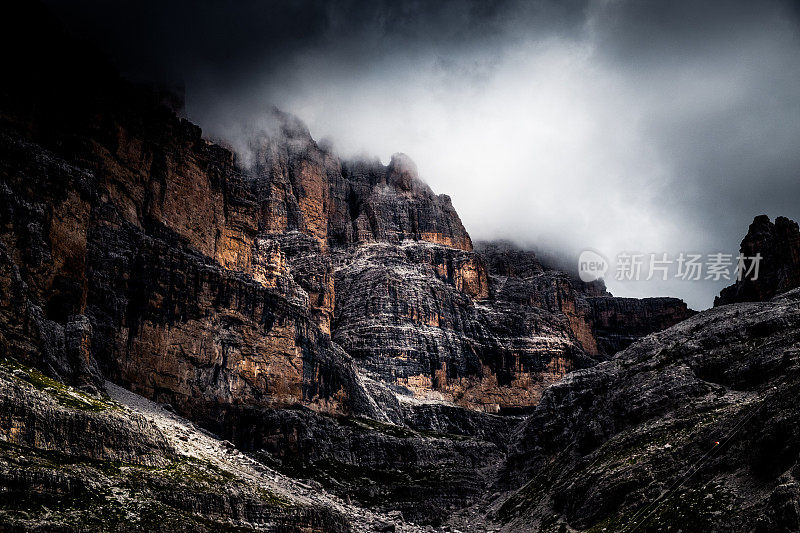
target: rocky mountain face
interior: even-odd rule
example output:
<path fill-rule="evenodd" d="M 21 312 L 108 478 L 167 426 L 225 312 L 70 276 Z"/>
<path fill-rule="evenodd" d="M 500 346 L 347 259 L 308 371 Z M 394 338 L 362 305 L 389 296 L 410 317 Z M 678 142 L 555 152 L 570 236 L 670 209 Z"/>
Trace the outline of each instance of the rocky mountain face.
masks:
<path fill-rule="evenodd" d="M 44 46 L 38 63 L 8 66 L 15 82 L 2 87 L 0 115 L 0 356 L 7 368 L 2 381 L 7 410 L 2 413 L 4 502 L 30 492 L 44 498 L 32 508 L 4 507 L 3 524 L 21 528 L 56 524 L 66 530 L 96 527 L 105 507 L 74 509 L 74 522 L 51 514 L 51 500 L 75 502 L 81 493 L 104 499 L 112 509 L 133 505 L 142 518 L 162 511 L 177 518 L 187 513 L 211 530 L 221 521 L 246 528 L 338 530 L 360 525 L 347 501 L 379 511 L 370 523 L 383 524 L 390 511 L 420 524 L 441 524 L 455 510 L 480 499 L 495 482 L 522 414 L 537 412 L 545 390 L 573 370 L 591 368 L 639 338 L 693 315 L 679 299 L 615 299 L 600 283 L 585 284 L 505 242 L 473 244 L 447 196 L 432 193 L 408 157 L 397 153 L 387 166 L 377 161 L 344 161 L 314 141 L 299 120 L 275 111 L 275 129 L 252 137 L 247 161 L 202 137 L 200 129 L 163 106 L 163 93 L 126 83 L 76 45 Z M 234 479 L 203 464 L 186 464 L 179 437 L 203 439 L 194 425 L 173 439 L 174 425 L 152 428 L 168 414 L 144 415 L 130 400 L 120 408 L 108 398 L 127 394 L 119 385 L 230 441 L 248 456 L 225 459 Z M 264 468 L 271 479 L 312 478 L 312 492 L 334 496 L 283 506 L 257 490 Z M 185 487 L 194 472 L 202 472 L 199 486 Z M 119 462 L 122 478 L 102 472 Z M 98 494 L 97 474 L 108 493 Z M 286 498 L 303 493 L 292 485 Z M 255 458 L 262 466 L 240 465 Z"/>
<path fill-rule="evenodd" d="M 800 231 L 797 223 L 784 217 L 777 217 L 773 224 L 765 214 L 755 218 L 741 244 L 740 253 L 746 258 L 760 257 L 757 270 L 747 273 L 753 265 L 750 259 L 746 263 L 742 278 L 723 290 L 715 301 L 715 306 L 737 302 L 762 301 L 769 299 L 778 294 L 800 286 Z"/>
<path fill-rule="evenodd" d="M 448 197 L 434 195 L 406 156 L 397 154 L 387 167 L 375 162 L 342 162 L 315 143 L 298 120 L 276 112 L 279 132 L 253 141 L 254 163 L 242 169 L 229 151 L 203 140 L 199 129 L 151 102 L 150 96 L 120 82 L 109 82 L 110 99 L 93 98 L 67 109 L 38 109 L 31 115 L 18 100 L 4 112 L 2 178 L 2 235 L 5 292 L 3 344 L 5 351 L 63 378 L 100 389 L 102 375 L 197 418 L 209 414 L 205 406 L 237 404 L 278 407 L 300 404 L 331 414 L 362 414 L 399 422 L 394 408 L 378 405 L 362 381 L 365 377 L 418 399 L 442 400 L 487 412 L 534 406 L 543 387 L 573 368 L 594 364 L 634 338 L 688 316 L 685 305 L 675 300 L 651 300 L 640 304 L 615 299 L 596 286 L 584 286 L 565 274 L 541 268 L 532 253 L 514 258 L 530 264 L 517 272 L 490 269 L 505 252 L 496 247 L 477 254 Z M 625 317 L 638 304 L 640 317 Z"/>
<path fill-rule="evenodd" d="M 493 299 L 515 303 L 519 305 L 545 309 L 553 313 L 565 315 L 569 323 L 569 327 L 586 355 L 598 360 L 603 360 L 629 345 L 635 340 L 655 331 L 660 331 L 695 314 L 681 300 L 674 298 L 647 298 L 641 299 L 613 297 L 606 289 L 602 281 L 587 283 L 578 280 L 574 274 L 554 268 L 539 260 L 533 252 L 522 250 L 506 242 L 479 243 L 478 251 L 487 259 L 492 281 Z"/>
<path fill-rule="evenodd" d="M 793 401 L 800 387 L 800 289 L 783 291 L 775 286 L 776 279 L 791 279 L 796 224 L 782 217 L 773 225 L 764 217 L 757 217 L 742 245 L 744 255 L 759 253 L 774 260 L 766 264 L 763 285 L 742 283 L 723 290 L 721 298 L 759 287 L 768 300 L 729 303 L 701 313 L 665 330 L 640 339 L 605 362 L 572 373 L 546 389 L 532 413 L 513 429 L 506 459 L 484 498 L 451 516 L 450 525 L 466 529 L 505 531 L 686 531 L 724 531 L 787 532 L 800 530 L 800 416 Z"/>

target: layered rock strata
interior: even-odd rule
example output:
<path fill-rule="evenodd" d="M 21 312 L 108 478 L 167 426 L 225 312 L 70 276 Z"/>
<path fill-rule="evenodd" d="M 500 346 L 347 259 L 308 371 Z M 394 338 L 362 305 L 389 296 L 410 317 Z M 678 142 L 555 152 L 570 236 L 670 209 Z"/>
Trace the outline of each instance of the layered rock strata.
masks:
<path fill-rule="evenodd" d="M 124 82 L 79 45 L 31 38 L 35 63 L 11 61 L 0 105 L 0 357 L 36 369 L 81 393 L 101 399 L 106 379 L 167 406 L 284 469 L 326 468 L 328 487 L 367 505 L 400 508 L 420 521 L 442 520 L 441 511 L 477 498 L 491 481 L 488 473 L 502 458 L 514 420 L 492 415 L 527 412 L 538 404 L 544 389 L 572 370 L 592 366 L 635 338 L 690 315 L 678 301 L 629 302 L 613 298 L 598 284 L 584 285 L 565 273 L 543 267 L 534 255 L 501 245 L 476 251 L 448 196 L 433 194 L 408 157 L 397 153 L 387 166 L 377 161 L 340 161 L 330 149 L 317 144 L 299 120 L 275 111 L 275 129 L 253 136 L 246 161 L 202 136 L 200 129 L 162 105 L 163 93 Z M 76 415 L 67 427 L 82 425 L 117 434 L 94 419 Z M 353 480 L 376 480 L 398 470 L 402 475 L 386 488 Z M 5 419 L 3 429 L 17 433 L 20 421 Z M 124 432 L 107 446 L 124 451 Z M 10 476 L 25 475 L 25 464 L 14 463 Z M 436 464 L 446 479 L 425 477 Z M 48 37 L 59 33 L 43 21 Z M 47 443 L 41 435 L 30 442 Z"/>
<path fill-rule="evenodd" d="M 388 166 L 367 162 L 344 163 L 315 143 L 299 121 L 276 111 L 277 131 L 254 142 L 251 166 L 240 169 L 231 153 L 202 139 L 199 130 L 120 82 L 105 89 L 118 99 L 87 99 L 83 111 L 56 109 L 34 116 L 20 115 L 16 106 L 7 110 L 4 136 L 2 236 L 7 285 L 22 295 L 3 307 L 9 314 L 2 340 L 7 349 L 26 351 L 23 360 L 97 387 L 101 370 L 106 376 L 194 416 L 201 416 L 206 405 L 242 403 L 272 407 L 303 403 L 328 413 L 381 415 L 361 383 L 357 371 L 421 399 L 438 399 L 481 410 L 519 409 L 535 405 L 542 388 L 571 369 L 589 364 L 637 336 L 684 317 L 680 310 L 662 313 L 661 322 L 644 317 L 638 329 L 618 321 L 632 306 L 610 299 L 596 304 L 589 294 L 607 295 L 553 270 L 530 276 L 492 274 L 483 255 L 472 251 L 472 243 L 447 197 L 434 195 L 406 156 L 396 155 Z M 71 320 L 83 327 L 82 356 L 67 354 L 65 327 Z M 38 326 L 19 331 L 18 318 Z M 612 336 L 621 323 L 628 340 Z M 597 332 L 613 339 L 598 344 Z M 539 268 L 532 254 L 529 268 Z"/>

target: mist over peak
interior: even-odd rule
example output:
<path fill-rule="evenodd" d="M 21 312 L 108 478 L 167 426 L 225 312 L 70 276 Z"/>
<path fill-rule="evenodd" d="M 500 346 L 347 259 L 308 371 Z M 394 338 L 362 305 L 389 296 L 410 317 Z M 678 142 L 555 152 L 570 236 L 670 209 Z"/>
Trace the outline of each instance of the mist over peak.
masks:
<path fill-rule="evenodd" d="M 642 2 L 625 1 L 509 2 L 341 2 L 241 3 L 235 11 L 216 3 L 144 2 L 111 6 L 96 1 L 48 2 L 69 29 L 101 44 L 128 76 L 186 83 L 186 114 L 213 138 L 224 139 L 244 155 L 247 136 L 269 127 L 275 105 L 307 123 L 311 136 L 342 158 L 376 156 L 388 164 L 392 153 L 405 152 L 418 164 L 420 177 L 438 192 L 448 193 L 470 232 L 478 239 L 507 238 L 523 245 L 557 249 L 570 256 L 591 247 L 611 256 L 624 252 L 660 253 L 736 251 L 739 236 L 756 213 L 798 217 L 800 118 L 800 44 L 796 4 L 782 1 Z M 696 309 L 709 306 L 722 283 L 622 283 L 606 280 L 614 292 L 634 296 L 668 294 L 683 297 Z"/>

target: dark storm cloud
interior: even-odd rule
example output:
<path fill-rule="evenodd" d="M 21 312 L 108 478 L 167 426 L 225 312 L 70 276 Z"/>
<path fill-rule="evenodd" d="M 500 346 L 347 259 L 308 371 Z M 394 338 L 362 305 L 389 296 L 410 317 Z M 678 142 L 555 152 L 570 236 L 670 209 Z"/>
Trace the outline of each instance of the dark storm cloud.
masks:
<path fill-rule="evenodd" d="M 73 33 L 99 43 L 126 74 L 147 79 L 172 81 L 177 78 L 193 77 L 199 74 L 225 76 L 233 82 L 257 69 L 274 65 L 276 59 L 299 49 L 314 45 L 327 31 L 330 19 L 323 3 L 278 2 L 270 4 L 247 1 L 233 3 L 225 2 L 161 1 L 107 2 L 102 0 L 54 1 L 47 2 Z"/>
<path fill-rule="evenodd" d="M 215 75 L 224 76 L 235 84 L 245 77 L 262 74 L 264 68 L 274 68 L 288 63 L 305 51 L 322 49 L 343 63 L 358 64 L 362 59 L 403 51 L 435 50 L 445 52 L 454 48 L 505 42 L 516 32 L 569 30 L 582 24 L 586 3 L 574 1 L 522 3 L 510 0 L 408 1 L 355 0 L 336 2 L 305 0 L 273 1 L 201 2 L 185 0 L 164 1 L 108 2 L 101 0 L 45 0 L 72 31 L 100 43 L 128 74 L 152 78 L 179 78 Z"/>
<path fill-rule="evenodd" d="M 211 135 L 231 140 L 273 104 L 298 114 L 318 137 L 329 136 L 344 155 L 364 151 L 384 157 L 401 149 L 416 159 L 423 175 L 437 191 L 449 193 L 473 237 L 504 237 L 530 244 L 548 243 L 572 251 L 591 246 L 611 255 L 621 251 L 734 251 L 753 216 L 762 212 L 800 219 L 800 9 L 797 2 L 588 0 L 582 1 L 452 1 L 121 2 L 48 1 L 67 28 L 101 45 L 123 71 L 136 78 L 186 83 L 189 115 Z M 709 305 L 720 284 L 611 284 L 614 291 L 630 295 L 677 294 L 698 308 Z"/>

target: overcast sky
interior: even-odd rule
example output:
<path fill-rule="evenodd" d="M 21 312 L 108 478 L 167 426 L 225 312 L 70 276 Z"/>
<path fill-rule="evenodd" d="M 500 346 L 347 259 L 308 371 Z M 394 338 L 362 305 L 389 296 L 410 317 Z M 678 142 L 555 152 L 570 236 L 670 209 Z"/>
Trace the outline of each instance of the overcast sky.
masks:
<path fill-rule="evenodd" d="M 317 139 L 328 138 L 343 158 L 366 153 L 387 161 L 393 152 L 404 151 L 417 162 L 421 176 L 438 192 L 448 193 L 473 239 L 508 238 L 525 245 L 561 249 L 571 253 L 590 247 L 613 259 L 619 252 L 735 252 L 754 215 L 800 217 L 800 13 L 797 2 L 775 1 L 492 1 L 200 2 L 49 1 L 69 29 L 99 43 L 128 76 L 187 84 L 187 114 L 210 136 L 234 141 L 246 125 L 261 121 L 273 104 L 300 117 Z M 606 283 L 617 296 L 680 296 L 696 309 L 708 307 L 724 282 L 616 282 L 610 273 Z"/>

